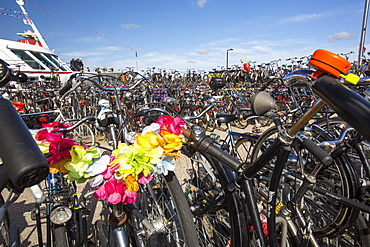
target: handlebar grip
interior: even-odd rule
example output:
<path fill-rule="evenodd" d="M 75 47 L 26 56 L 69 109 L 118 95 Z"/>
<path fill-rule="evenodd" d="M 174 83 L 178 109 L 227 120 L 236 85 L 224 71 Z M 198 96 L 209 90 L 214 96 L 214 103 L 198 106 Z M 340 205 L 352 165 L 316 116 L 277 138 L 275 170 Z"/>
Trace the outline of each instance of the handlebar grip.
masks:
<path fill-rule="evenodd" d="M 368 141 L 370 141 L 370 102 L 357 93 L 342 85 L 338 80 L 331 76 L 325 75 L 317 80 L 312 87 L 314 92 L 332 108 L 342 119 L 348 123 L 353 127 Z"/>
<path fill-rule="evenodd" d="M 47 176 L 49 169 L 47 162 L 25 124 L 16 111 L 14 106 L 8 101 L 0 97 L 0 158 L 2 159 L 5 170 L 14 186 L 18 190 L 22 190 L 27 187 L 37 184 Z"/>
<path fill-rule="evenodd" d="M 324 165 L 326 166 L 330 165 L 333 161 L 333 158 L 326 152 L 321 148 L 314 142 L 310 139 L 307 138 L 300 144 L 306 149 L 315 157 Z"/>
<path fill-rule="evenodd" d="M 72 84 L 71 80 L 68 80 L 66 84 L 64 86 L 59 92 L 59 95 L 63 95 L 69 90 L 72 88 Z"/>
<path fill-rule="evenodd" d="M 219 161 L 225 166 L 235 172 L 239 171 L 242 165 L 242 163 L 238 160 L 225 151 L 223 150 L 213 142 L 210 138 L 206 136 L 201 140 L 198 143 L 197 149 L 201 152 L 204 152 L 208 154 Z"/>

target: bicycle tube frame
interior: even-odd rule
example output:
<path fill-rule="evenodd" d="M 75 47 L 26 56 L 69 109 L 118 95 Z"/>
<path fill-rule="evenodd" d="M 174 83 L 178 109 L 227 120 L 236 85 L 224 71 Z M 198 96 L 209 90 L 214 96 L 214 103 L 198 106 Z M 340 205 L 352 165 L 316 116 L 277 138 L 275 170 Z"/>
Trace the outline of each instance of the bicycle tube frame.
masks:
<path fill-rule="evenodd" d="M 238 224 L 240 228 L 241 229 L 237 232 L 240 233 L 236 236 L 232 236 L 232 243 L 236 246 L 246 246 L 249 241 L 246 227 L 244 223 L 245 219 L 244 220 L 242 214 L 242 209 L 237 208 L 238 212 L 237 211 L 238 222 L 235 222 L 230 222 L 233 224 Z M 216 168 L 221 176 L 219 176 L 222 187 L 227 188 L 227 185 L 231 183 L 230 182 L 234 180 L 233 172 L 222 165 L 216 160 L 215 161 L 212 157 L 207 154 L 202 154 L 208 157 L 211 162 L 212 160 L 212 166 Z M 238 204 L 238 199 L 234 193 L 233 194 L 234 190 L 223 189 L 226 194 L 223 196 L 228 196 L 228 199 L 233 200 L 234 200 L 236 205 Z M 243 222 L 243 224 L 239 224 L 238 221 L 239 223 Z"/>
<path fill-rule="evenodd" d="M 235 140 L 234 136 L 238 136 L 240 138 L 246 137 L 247 138 L 252 138 L 255 140 L 256 140 L 260 137 L 258 136 L 247 133 L 241 133 L 232 131 L 228 131 L 226 136 L 225 141 L 227 144 L 231 144 L 231 154 L 235 157 L 237 157 L 238 152 L 237 151 L 235 145 L 237 141 L 238 140 Z"/>
<path fill-rule="evenodd" d="M 285 134 L 284 138 L 279 138 L 277 138 L 271 146 L 248 168 L 247 168 L 237 180 L 240 184 L 242 180 L 246 179 L 250 180 L 255 176 L 272 157 L 278 156 L 275 166 L 269 189 L 269 206 L 273 209 L 269 211 L 270 213 L 268 220 L 269 232 L 272 234 L 276 228 L 276 219 L 275 214 L 270 212 L 274 212 L 275 205 L 277 193 L 276 193 L 279 183 L 280 176 L 291 150 L 289 149 L 290 141 L 293 137 L 325 104 L 322 100 L 318 100 L 315 105 L 310 108 Z M 252 214 L 258 212 L 255 207 L 257 207 L 255 203 L 254 205 L 249 205 L 248 209 Z M 271 246 L 278 246 L 275 236 L 271 240 Z M 248 190 L 244 193 L 248 193 L 247 197 L 253 197 L 252 192 Z M 288 139 L 287 143 L 284 139 Z"/>
<path fill-rule="evenodd" d="M 320 111 L 325 104 L 325 102 L 320 99 L 288 130 L 285 134 L 284 139 L 279 138 L 275 140 L 273 144 L 259 157 L 254 161 L 252 165 L 242 173 L 242 177 L 238 178 L 238 181 L 245 178 L 248 179 L 252 179 L 263 167 L 271 158 L 278 154 L 279 151 L 284 144 L 285 139 L 292 139 L 296 133 L 305 126 L 308 122 L 316 113 Z"/>

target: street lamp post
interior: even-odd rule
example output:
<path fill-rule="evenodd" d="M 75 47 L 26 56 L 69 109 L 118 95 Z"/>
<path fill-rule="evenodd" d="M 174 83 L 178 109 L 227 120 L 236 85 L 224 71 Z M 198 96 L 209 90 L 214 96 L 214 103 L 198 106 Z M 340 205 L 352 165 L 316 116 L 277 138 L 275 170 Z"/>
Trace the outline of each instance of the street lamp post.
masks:
<path fill-rule="evenodd" d="M 227 50 L 226 57 L 226 70 L 228 70 L 228 53 L 229 51 L 233 51 L 235 49 L 231 48 Z"/>

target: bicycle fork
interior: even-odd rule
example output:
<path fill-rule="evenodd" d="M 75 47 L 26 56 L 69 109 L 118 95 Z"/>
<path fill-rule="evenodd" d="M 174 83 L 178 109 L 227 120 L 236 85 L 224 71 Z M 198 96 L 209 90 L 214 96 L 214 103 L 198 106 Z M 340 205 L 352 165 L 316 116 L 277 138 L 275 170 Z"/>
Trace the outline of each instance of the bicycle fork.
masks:
<path fill-rule="evenodd" d="M 112 233 L 114 238 L 115 246 L 125 247 L 129 247 L 129 243 L 128 238 L 126 232 L 124 228 L 124 223 L 125 223 L 127 219 L 127 215 L 124 211 L 123 208 L 123 204 L 119 203 L 120 204 L 116 204 L 112 205 L 112 211 L 110 215 L 109 216 L 109 222 L 112 228 Z M 98 231 L 102 232 L 106 231 L 103 229 L 98 229 Z M 109 238 L 108 241 L 109 243 Z"/>
<path fill-rule="evenodd" d="M 146 230 L 150 236 L 157 231 L 150 221 L 143 216 L 136 208 L 134 205 L 130 204 L 124 205 L 121 203 L 112 205 L 112 211 L 109 217 L 109 222 L 112 228 L 111 234 L 114 236 L 115 246 L 126 247 L 130 246 L 129 240 L 126 232 L 124 224 L 126 223 L 127 217 L 127 212 L 125 212 L 124 207 L 129 210 L 131 214 L 135 216 L 146 229 Z M 98 231 L 104 232 L 106 229 L 98 229 Z M 106 240 L 109 242 L 109 239 Z"/>

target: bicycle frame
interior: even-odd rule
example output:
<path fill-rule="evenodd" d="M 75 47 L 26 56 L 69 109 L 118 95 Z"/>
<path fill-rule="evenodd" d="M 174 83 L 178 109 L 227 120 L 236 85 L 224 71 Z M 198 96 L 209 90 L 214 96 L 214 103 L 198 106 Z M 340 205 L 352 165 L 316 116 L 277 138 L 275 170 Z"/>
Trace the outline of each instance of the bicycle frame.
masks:
<path fill-rule="evenodd" d="M 227 150 L 231 155 L 238 158 L 238 153 L 235 146 L 236 142 L 241 138 L 250 138 L 256 140 L 259 138 L 259 135 L 254 135 L 251 133 L 243 133 L 232 131 L 231 124 L 229 123 L 225 123 L 227 124 L 227 128 L 226 137 L 222 140 L 219 141 L 223 149 Z M 253 116 L 250 118 L 257 118 L 257 116 Z"/>

